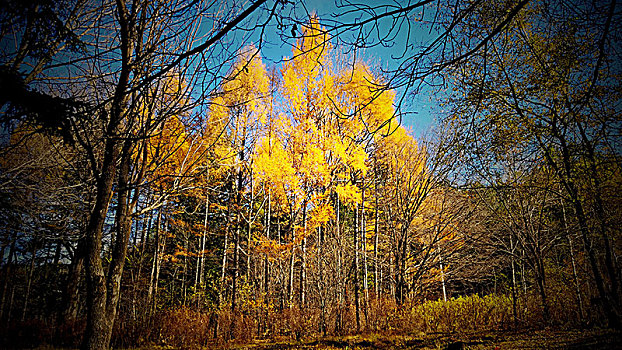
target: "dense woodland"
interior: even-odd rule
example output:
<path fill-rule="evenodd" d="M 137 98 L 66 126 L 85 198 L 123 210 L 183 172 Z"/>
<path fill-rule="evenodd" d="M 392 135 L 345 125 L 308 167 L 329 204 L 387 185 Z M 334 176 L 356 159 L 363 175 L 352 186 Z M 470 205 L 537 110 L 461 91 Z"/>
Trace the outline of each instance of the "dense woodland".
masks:
<path fill-rule="evenodd" d="M 3 123 L 0 159 L 0 342 L 15 348 L 47 344 L 88 349 L 158 345 L 192 347 L 284 337 L 294 339 L 364 333 L 399 334 L 555 327 L 621 327 L 622 305 L 622 201 L 620 43 L 622 36 L 622 11 L 617 3 L 571 0 L 412 2 L 370 5 L 337 2 L 342 17 L 320 16 L 298 2 L 260 0 L 241 3 L 162 1 L 11 0 L 1 2 L 0 117 Z M 408 101 L 426 92 L 438 107 L 431 130 L 417 136 L 401 123 L 418 108 Z M 364 50 L 394 50 L 391 66 L 365 59 Z M 265 59 L 263 49 L 277 44 L 287 48 L 288 57 Z M 424 28 L 431 40 L 419 42 L 414 28 Z M 404 46 L 395 48 L 398 35 L 406 38 Z"/>

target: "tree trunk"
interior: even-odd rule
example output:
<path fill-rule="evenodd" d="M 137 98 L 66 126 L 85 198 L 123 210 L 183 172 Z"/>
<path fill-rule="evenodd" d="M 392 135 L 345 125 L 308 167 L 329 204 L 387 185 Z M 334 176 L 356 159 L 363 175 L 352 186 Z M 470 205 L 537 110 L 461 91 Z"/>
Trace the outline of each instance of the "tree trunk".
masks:
<path fill-rule="evenodd" d="M 581 293 L 577 273 L 574 254 L 573 243 L 570 237 L 570 233 L 568 229 L 566 218 L 566 214 L 565 207 L 563 202 L 561 202 L 563 216 L 562 216 L 567 242 L 568 242 L 571 261 L 573 272 L 573 280 L 575 288 L 575 292 L 577 300 L 577 304 L 579 308 L 579 318 L 581 322 L 585 322 L 585 315 Z"/>
<path fill-rule="evenodd" d="M 355 207 L 355 222 L 353 231 L 354 241 L 354 285 L 355 303 L 355 307 L 356 325 L 357 333 L 360 332 L 361 327 L 360 326 L 360 295 L 359 274 L 359 245 L 358 238 L 359 234 L 358 229 L 358 203 Z"/>
<path fill-rule="evenodd" d="M 361 199 L 360 224 L 361 239 L 363 267 L 363 282 L 364 300 L 364 304 L 365 326 L 367 327 L 369 318 L 368 315 L 369 302 L 368 279 L 367 252 L 367 239 L 365 223 L 365 214 L 364 210 L 365 196 L 365 191 L 363 188 Z"/>
<path fill-rule="evenodd" d="M 27 281 L 26 291 L 24 299 L 24 304 L 22 310 L 21 321 L 25 321 L 27 311 L 30 294 L 35 263 L 36 253 L 36 246 L 35 242 L 31 242 L 33 245 L 32 250 L 32 254 L 29 269 Z"/>
<path fill-rule="evenodd" d="M 71 263 L 69 273 L 64 291 L 63 290 L 62 304 L 57 317 L 57 324 L 61 325 L 63 321 L 73 320 L 77 319 L 79 307 L 79 288 L 85 261 L 85 240 L 80 238 Z"/>
<path fill-rule="evenodd" d="M 270 283 L 269 274 L 269 261 L 267 253 L 264 258 L 264 291 L 266 303 L 269 295 L 269 287 Z M 268 194 L 268 205 L 266 213 L 265 225 L 266 229 L 266 239 L 269 240 L 270 238 L 271 214 L 271 196 L 269 191 Z"/>
<path fill-rule="evenodd" d="M 239 255 L 240 247 L 240 242 L 241 220 L 242 219 L 241 212 L 242 191 L 243 181 L 242 163 L 244 159 L 244 152 L 240 151 L 239 159 L 240 163 L 237 175 L 237 179 L 235 209 L 237 213 L 236 218 L 236 227 L 234 237 L 234 253 L 233 257 L 234 261 L 234 269 L 232 281 L 231 308 L 231 323 L 229 332 L 229 336 L 231 339 L 235 336 L 237 299 L 237 284 L 240 273 L 240 259 Z"/>
<path fill-rule="evenodd" d="M 254 193 L 253 182 L 253 175 L 251 171 L 250 175 L 250 187 L 251 193 L 249 205 L 248 220 L 247 233 L 246 256 L 246 282 L 249 283 L 251 282 L 251 253 L 252 245 L 251 247 L 252 237 L 252 227 L 254 220 L 252 216 L 253 214 Z"/>
<path fill-rule="evenodd" d="M 443 264 L 442 259 L 442 253 L 439 253 L 439 265 L 441 277 L 442 291 L 443 295 L 443 299 L 446 303 L 447 299 L 446 288 L 445 281 L 445 277 Z"/>
<path fill-rule="evenodd" d="M 16 238 L 16 231 L 13 231 L 13 234 L 11 236 L 11 244 L 10 242 L 9 252 L 6 264 L 3 266 L 2 283 L 2 294 L 0 300 L 0 321 L 4 315 L 4 311 L 6 308 L 5 304 L 8 288 L 10 276 L 12 275 L 12 261 L 14 258 L 15 252 Z M 7 311 L 7 315 L 9 314 Z"/>
<path fill-rule="evenodd" d="M 337 254 L 337 281 L 335 291 L 338 302 L 337 315 L 335 318 L 335 333 L 341 334 L 343 327 L 343 311 L 345 307 L 346 284 L 343 277 L 343 249 L 340 225 L 340 202 L 338 196 L 335 196 L 336 218 L 335 222 L 336 226 Z"/>
<path fill-rule="evenodd" d="M 378 197 L 378 190 L 376 184 L 375 189 L 375 199 L 374 232 L 374 288 L 375 298 L 379 297 L 379 283 L 378 272 L 379 274 L 378 267 L 378 253 L 379 231 L 378 222 L 379 218 Z"/>
<path fill-rule="evenodd" d="M 579 231 L 581 234 L 585 251 L 587 255 L 599 296 L 603 304 L 603 309 L 608 321 L 609 327 L 617 329 L 622 327 L 619 311 L 618 298 L 614 290 L 614 296 L 606 290 L 604 279 L 599 267 L 590 235 L 590 231 L 588 227 L 588 221 L 579 194 L 577 185 L 573 182 L 573 166 L 571 158 L 571 151 L 567 143 L 565 137 L 561 134 L 557 125 L 553 123 L 552 128 L 553 136 L 560 141 L 563 169 L 560 169 L 549 149 L 539 136 L 536 137 L 540 147 L 543 151 L 548 164 L 556 171 L 569 197 L 569 202 L 573 206 L 579 226 Z M 604 242 L 607 245 L 606 233 L 603 233 L 605 237 Z M 606 261 L 608 270 L 611 266 Z M 610 253 L 606 252 L 606 257 Z"/>
<path fill-rule="evenodd" d="M 293 230 L 292 231 L 292 244 L 289 266 L 288 291 L 287 289 L 288 296 L 287 294 L 288 305 L 291 309 L 293 302 L 293 296 L 294 274 L 295 252 L 295 238 Z"/>
<path fill-rule="evenodd" d="M 303 308 L 306 302 L 305 297 L 306 267 L 306 237 L 307 231 L 306 233 L 307 225 L 307 207 L 306 199 L 303 204 L 303 229 L 304 227 L 303 237 L 301 241 L 301 255 L 300 278 L 299 284 L 300 294 L 300 308 Z"/>
<path fill-rule="evenodd" d="M 209 203 L 209 193 L 206 189 L 205 211 L 204 216 L 203 231 L 200 244 L 200 249 L 199 260 L 197 264 L 197 275 L 195 278 L 195 289 L 198 290 L 200 289 L 202 292 L 197 299 L 197 306 L 199 307 L 201 303 L 205 289 L 204 275 L 205 273 L 205 254 L 206 242 L 208 227 Z"/>
<path fill-rule="evenodd" d="M 106 217 L 111 196 L 117 156 L 116 144 L 110 138 L 106 143 L 103 169 L 97 183 L 97 193 L 93 210 L 86 229 L 86 273 L 87 289 L 87 324 L 85 332 L 85 341 L 82 348 L 87 350 L 108 349 L 112 328 L 112 320 L 106 312 L 107 297 L 106 280 L 103 264 L 101 257 L 102 245 L 103 227 Z"/>
<path fill-rule="evenodd" d="M 156 220 L 156 227 L 153 258 L 152 259 L 152 265 L 150 277 L 150 280 L 147 297 L 147 309 L 148 311 L 152 310 L 152 298 L 154 298 L 156 288 L 156 275 L 159 270 L 160 255 L 161 235 L 161 228 L 162 214 L 163 206 L 158 212 Z"/>
<path fill-rule="evenodd" d="M 537 265 L 538 272 L 536 274 L 536 281 L 539 288 L 539 293 L 541 297 L 541 301 L 543 310 L 543 316 L 545 324 L 548 324 L 550 321 L 550 315 L 546 291 L 546 282 L 544 269 L 543 262 L 539 261 Z"/>
<path fill-rule="evenodd" d="M 512 283 L 512 298 L 513 316 L 514 328 L 516 329 L 518 325 L 517 304 L 516 283 L 515 264 L 514 243 L 511 234 L 510 236 L 510 243 L 511 261 Z"/>
<path fill-rule="evenodd" d="M 129 22 L 126 6 L 123 0 L 118 0 L 117 5 L 120 26 L 121 56 L 121 70 L 114 94 L 108 122 L 106 128 L 104 149 L 100 172 L 96 178 L 97 183 L 93 209 L 89 218 L 85 233 L 86 245 L 87 297 L 87 321 L 84 340 L 82 348 L 90 350 L 105 349 L 109 347 L 113 324 L 116 313 L 116 303 L 118 299 L 118 288 L 124 263 L 127 244 L 125 237 L 126 213 L 125 208 L 121 207 L 121 212 L 117 212 L 118 218 L 118 236 L 116 240 L 116 246 L 120 248 L 112 258 L 121 260 L 111 260 L 108 279 L 106 279 L 101 256 L 103 229 L 112 195 L 112 190 L 119 153 L 119 144 L 120 124 L 125 116 L 128 96 L 126 90 L 129 82 L 131 71 L 131 58 L 133 50 L 132 33 L 134 29 Z M 129 170 L 130 151 L 129 147 L 131 140 L 125 139 L 124 155 L 119 176 L 119 188 L 118 201 L 120 206 L 126 206 L 125 199 L 129 190 L 127 186 L 127 177 Z"/>

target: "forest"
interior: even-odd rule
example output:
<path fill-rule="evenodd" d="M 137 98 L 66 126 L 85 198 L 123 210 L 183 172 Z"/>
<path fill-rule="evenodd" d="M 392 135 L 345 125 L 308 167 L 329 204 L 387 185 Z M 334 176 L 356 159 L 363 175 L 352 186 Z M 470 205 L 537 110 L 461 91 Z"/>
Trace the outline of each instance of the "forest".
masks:
<path fill-rule="evenodd" d="M 557 347 L 545 342 L 520 348 L 616 348 L 622 341 L 622 51 L 622 9 L 616 1 L 553 0 L 335 1 L 328 10 L 315 1 L 261 0 L 242 1 L 128 0 L 3 0 L 0 11 L 0 348 L 93 349 L 357 348 L 510 349 L 512 337 L 558 337 Z M 424 98 L 434 107 L 424 130 L 413 130 Z"/>

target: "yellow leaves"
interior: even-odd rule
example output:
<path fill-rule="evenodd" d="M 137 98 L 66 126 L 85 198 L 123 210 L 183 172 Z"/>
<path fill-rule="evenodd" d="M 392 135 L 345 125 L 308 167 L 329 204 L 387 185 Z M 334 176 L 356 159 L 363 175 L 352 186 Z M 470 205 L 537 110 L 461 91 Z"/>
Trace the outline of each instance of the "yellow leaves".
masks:
<path fill-rule="evenodd" d="M 286 152 L 280 140 L 276 139 L 271 139 L 266 137 L 261 139 L 255 153 L 253 165 L 256 174 L 264 179 L 274 183 L 288 181 L 290 182 L 294 180 L 295 171 L 292 164 L 289 156 Z"/>
<path fill-rule="evenodd" d="M 354 149 L 349 160 L 349 164 L 353 170 L 362 172 L 362 177 L 366 175 L 368 169 L 365 163 L 367 159 L 367 154 L 361 145 L 357 145 Z"/>
<path fill-rule="evenodd" d="M 271 262 L 282 259 L 290 252 L 291 248 L 291 244 L 282 244 L 275 240 L 269 239 L 263 239 L 256 245 L 255 249 L 257 252 L 265 254 Z"/>
<path fill-rule="evenodd" d="M 142 157 L 143 151 L 146 156 L 146 162 L 148 169 L 150 169 L 156 182 L 163 184 L 170 184 L 173 178 L 188 171 L 188 167 L 195 163 L 193 158 L 192 160 L 191 141 L 186 131 L 186 127 L 176 115 L 161 123 L 151 138 L 149 138 L 144 146 L 144 150 L 139 150 L 136 156 Z"/>
<path fill-rule="evenodd" d="M 389 90 L 374 76 L 366 65 L 358 63 L 350 70 L 342 72 L 340 78 L 342 82 L 340 94 L 344 97 L 340 105 L 340 110 L 341 114 L 350 116 L 347 124 L 350 132 L 354 134 L 364 132 L 374 133 L 386 127 L 386 124 L 394 120 L 394 114 L 393 101 L 395 94 L 392 90 Z"/>
<path fill-rule="evenodd" d="M 279 139 L 265 137 L 260 140 L 254 154 L 253 165 L 254 172 L 259 180 L 267 184 L 270 188 L 276 202 L 281 203 L 287 202 L 287 196 L 291 194 L 300 195 L 300 189 L 299 181 L 290 156 L 284 148 L 284 146 Z"/>
<path fill-rule="evenodd" d="M 339 197 L 340 201 L 347 205 L 351 205 L 360 202 L 361 198 L 361 194 L 360 189 L 356 186 L 349 183 L 344 184 L 340 184 L 335 187 L 335 191 Z"/>
<path fill-rule="evenodd" d="M 262 61 L 258 50 L 252 46 L 248 46 L 241 51 L 238 58 L 235 63 L 225 82 L 222 86 L 222 96 L 224 105 L 230 108 L 240 107 L 244 106 L 254 113 L 260 114 L 265 113 L 265 103 L 261 100 L 267 96 L 269 83 L 265 66 Z"/>
<path fill-rule="evenodd" d="M 312 17 L 309 22 L 303 29 L 303 34 L 298 40 L 292 51 L 293 57 L 284 64 L 282 70 L 282 93 L 286 100 L 292 116 L 297 122 L 303 122 L 307 119 L 319 119 L 319 114 L 328 112 L 331 107 L 330 95 L 334 94 L 333 87 L 335 82 L 332 77 L 330 57 L 331 49 L 328 36 L 320 25 L 317 17 Z"/>
<path fill-rule="evenodd" d="M 317 207 L 310 213 L 307 225 L 307 231 L 312 231 L 319 227 L 323 226 L 326 223 L 333 217 L 334 211 L 332 205 L 328 204 L 322 204 Z"/>
<path fill-rule="evenodd" d="M 311 143 L 301 154 L 301 160 L 299 164 L 299 172 L 301 179 L 307 186 L 312 185 L 315 187 L 322 187 L 328 185 L 329 181 L 329 174 L 324 155 L 321 149 Z"/>
<path fill-rule="evenodd" d="M 208 122 L 208 126 L 214 130 L 213 135 L 218 135 L 219 140 L 215 141 L 215 155 L 220 160 L 235 158 L 251 137 L 256 137 L 252 133 L 259 128 L 259 125 L 265 123 L 266 117 L 269 110 L 268 100 L 269 90 L 269 81 L 265 66 L 262 61 L 258 50 L 249 45 L 242 50 L 221 87 L 220 93 L 211 100 Z"/>
<path fill-rule="evenodd" d="M 300 111 L 304 110 L 305 100 L 303 89 L 303 84 L 301 84 L 301 78 L 298 72 L 293 69 L 289 68 L 289 66 L 284 66 L 286 67 L 282 72 L 283 94 L 285 98 L 289 101 L 292 110 L 296 111 Z"/>

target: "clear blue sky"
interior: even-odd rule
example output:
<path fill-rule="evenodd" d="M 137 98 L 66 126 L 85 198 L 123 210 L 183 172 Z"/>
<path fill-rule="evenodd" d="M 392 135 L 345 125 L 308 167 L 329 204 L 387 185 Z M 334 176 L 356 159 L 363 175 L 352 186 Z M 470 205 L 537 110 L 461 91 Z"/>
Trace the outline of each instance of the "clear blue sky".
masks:
<path fill-rule="evenodd" d="M 415 96 L 406 96 L 405 112 L 408 112 L 402 120 L 404 126 L 413 131 L 415 135 L 421 135 L 432 126 L 434 119 L 434 110 L 437 106 L 432 89 L 424 89 L 421 93 Z M 360 51 L 358 59 L 368 63 L 375 67 L 394 68 L 397 61 L 391 57 L 400 56 L 404 49 L 407 28 L 405 25 L 395 38 L 395 44 L 389 48 L 380 46 Z M 352 15 L 348 17 L 341 15 L 337 18 L 335 16 L 344 10 L 337 8 L 333 0 L 307 0 L 305 1 L 297 1 L 293 15 L 301 19 L 306 13 L 305 8 L 310 13 L 315 13 L 319 16 L 321 21 L 329 21 L 335 19 L 343 21 L 352 20 L 357 16 Z M 267 40 L 262 49 L 263 60 L 270 64 L 279 63 L 283 57 L 291 57 L 291 46 L 285 44 L 278 38 L 268 35 Z M 418 43 L 409 42 L 416 45 L 426 41 L 431 37 L 430 30 L 420 23 L 412 23 L 410 41 L 417 39 Z M 381 0 L 360 1 L 370 6 L 374 5 L 391 4 L 395 5 L 395 1 Z M 379 27 L 380 31 L 388 32 L 393 24 L 388 20 L 382 22 Z"/>

